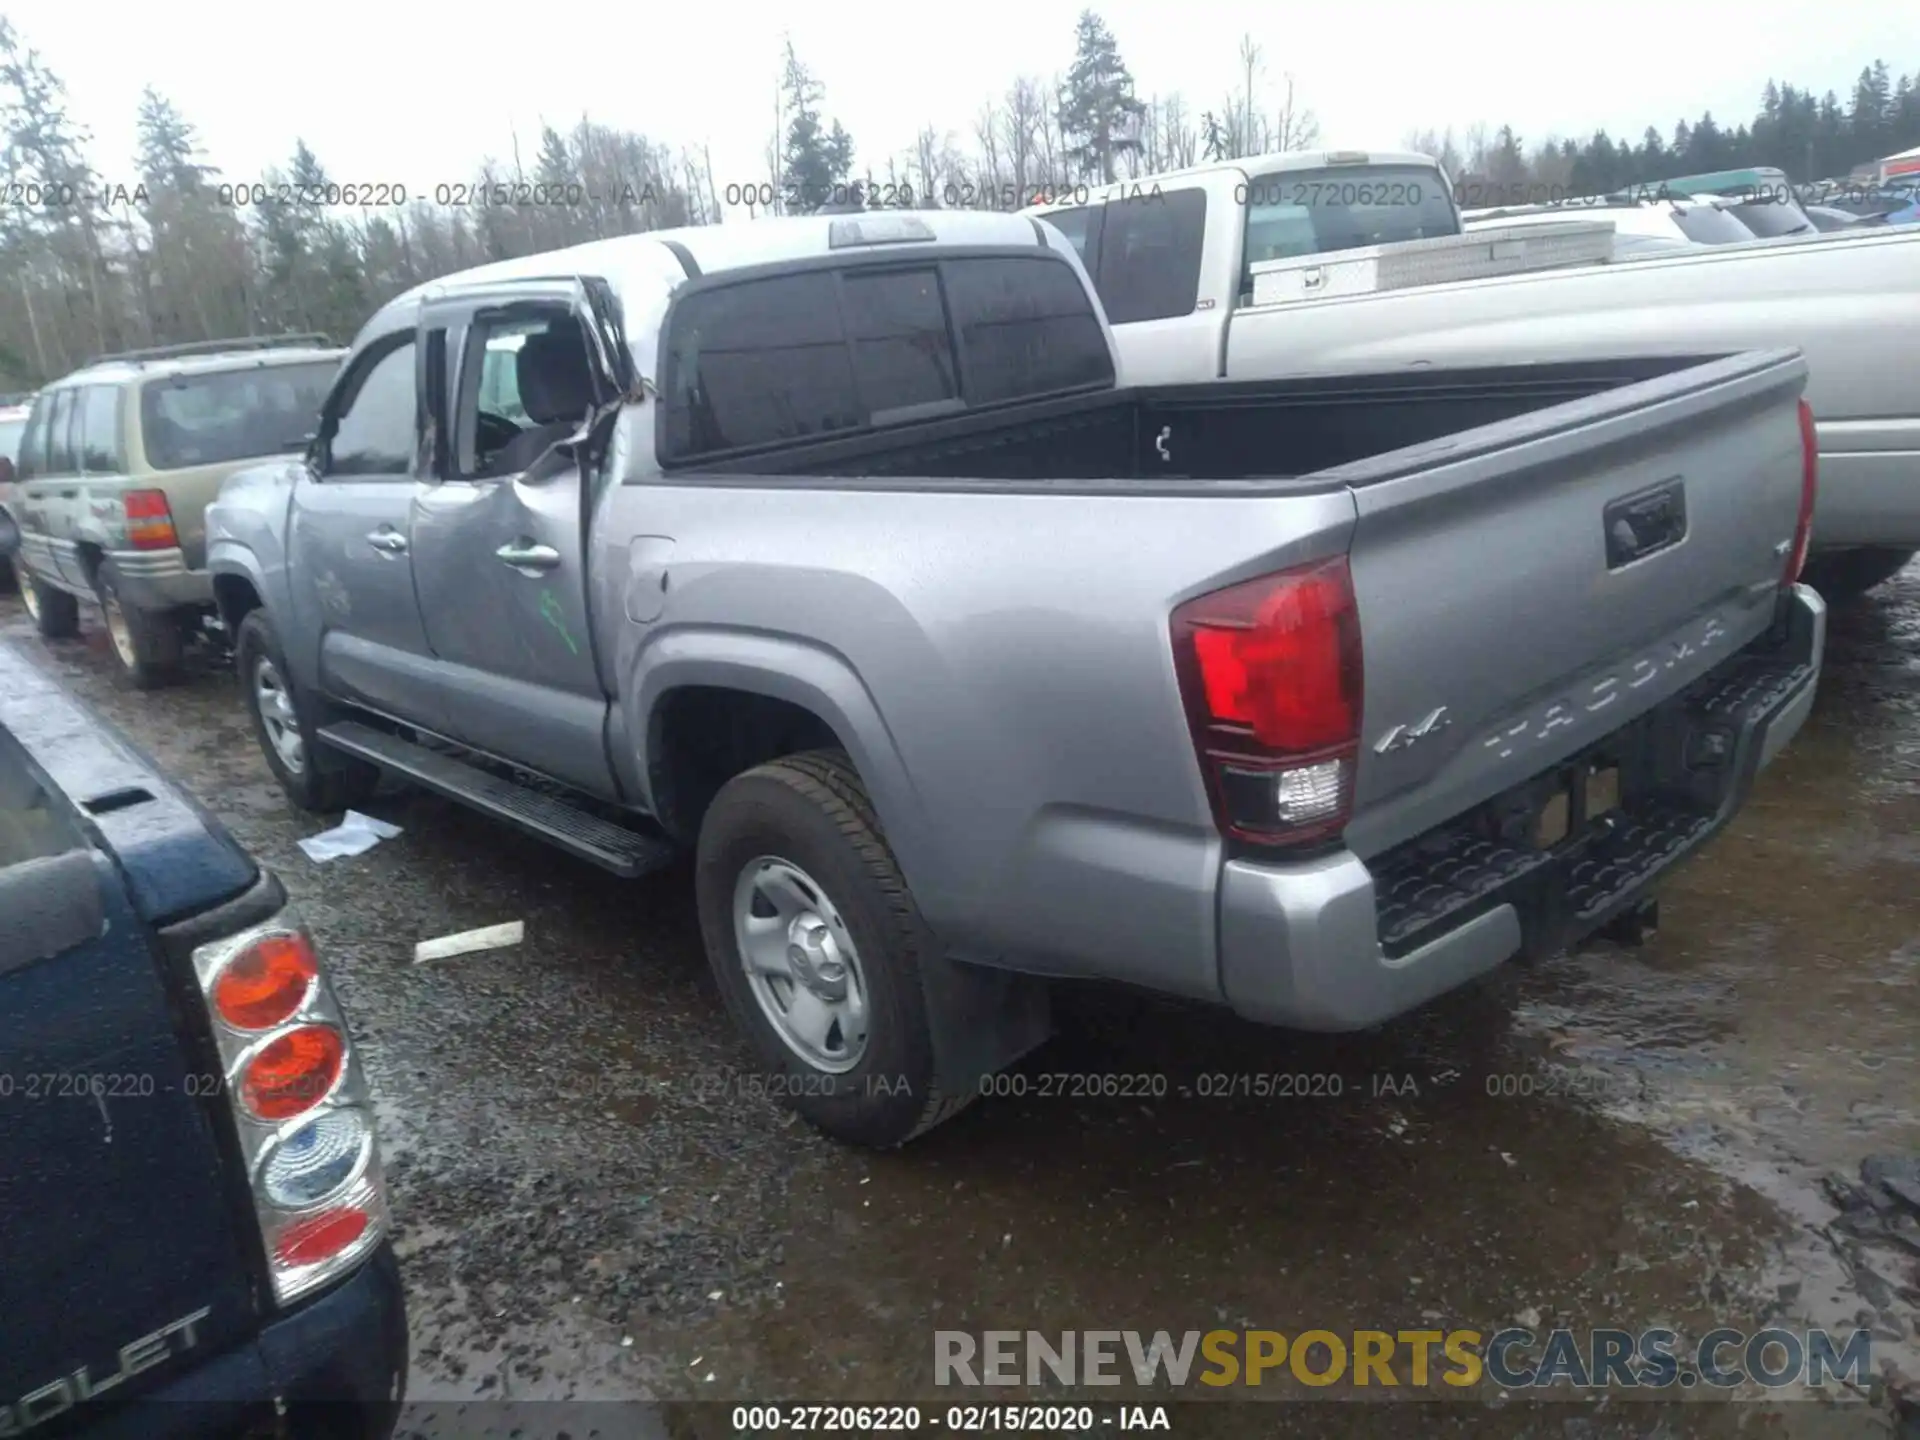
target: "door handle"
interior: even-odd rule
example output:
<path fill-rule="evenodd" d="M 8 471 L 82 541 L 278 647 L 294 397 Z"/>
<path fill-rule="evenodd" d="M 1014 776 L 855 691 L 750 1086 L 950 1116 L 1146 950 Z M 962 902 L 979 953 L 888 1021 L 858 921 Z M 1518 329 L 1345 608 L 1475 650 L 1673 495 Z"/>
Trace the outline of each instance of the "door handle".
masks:
<path fill-rule="evenodd" d="M 539 571 L 546 571 L 556 568 L 562 560 L 558 551 L 552 547 L 522 540 L 504 545 L 495 550 L 496 556 L 504 563 L 517 569 Z"/>
<path fill-rule="evenodd" d="M 405 553 L 408 549 L 407 537 L 397 531 L 387 528 L 370 532 L 366 537 L 368 543 L 373 547 L 386 553 L 395 554 Z"/>

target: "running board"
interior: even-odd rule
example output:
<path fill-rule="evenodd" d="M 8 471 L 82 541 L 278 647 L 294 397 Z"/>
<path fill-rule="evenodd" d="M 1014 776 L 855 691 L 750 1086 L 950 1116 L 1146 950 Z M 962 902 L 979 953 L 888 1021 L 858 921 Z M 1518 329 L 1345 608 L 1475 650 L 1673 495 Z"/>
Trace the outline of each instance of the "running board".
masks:
<path fill-rule="evenodd" d="M 669 841 L 598 817 L 566 801 L 529 788 L 393 735 L 357 722 L 343 720 L 320 729 L 317 737 L 328 745 L 525 831 L 619 876 L 632 878 L 665 868 L 676 860 L 680 851 Z"/>

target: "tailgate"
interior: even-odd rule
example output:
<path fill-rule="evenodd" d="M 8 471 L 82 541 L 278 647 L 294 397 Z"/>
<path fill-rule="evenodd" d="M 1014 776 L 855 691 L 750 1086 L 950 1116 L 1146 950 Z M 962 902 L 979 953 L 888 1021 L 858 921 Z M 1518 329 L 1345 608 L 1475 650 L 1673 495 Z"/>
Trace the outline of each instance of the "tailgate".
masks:
<path fill-rule="evenodd" d="M 1422 832 L 1572 756 L 1678 691 L 1768 629 L 1800 508 L 1803 456 L 1797 404 L 1808 370 L 1797 350 L 1732 356 L 1330 472 L 1353 486 L 1358 518 L 1350 555 L 1364 654 L 1364 722 L 1349 845 L 1364 858 Z"/>

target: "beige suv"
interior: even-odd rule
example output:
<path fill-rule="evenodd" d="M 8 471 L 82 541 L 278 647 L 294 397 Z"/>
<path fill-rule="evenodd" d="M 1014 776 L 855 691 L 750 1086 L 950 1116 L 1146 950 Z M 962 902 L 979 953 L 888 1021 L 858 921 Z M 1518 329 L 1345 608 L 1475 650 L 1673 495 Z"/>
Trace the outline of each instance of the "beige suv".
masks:
<path fill-rule="evenodd" d="M 212 584 L 205 566 L 204 511 L 229 474 L 303 445 L 344 353 L 320 335 L 201 342 L 103 357 L 38 393 L 16 457 L 13 508 L 20 535 L 14 561 L 26 607 L 45 638 L 75 635 L 81 599 L 99 603 L 116 651 L 134 686 L 145 689 L 164 683 L 177 672 L 185 643 L 204 615 L 212 613 Z"/>

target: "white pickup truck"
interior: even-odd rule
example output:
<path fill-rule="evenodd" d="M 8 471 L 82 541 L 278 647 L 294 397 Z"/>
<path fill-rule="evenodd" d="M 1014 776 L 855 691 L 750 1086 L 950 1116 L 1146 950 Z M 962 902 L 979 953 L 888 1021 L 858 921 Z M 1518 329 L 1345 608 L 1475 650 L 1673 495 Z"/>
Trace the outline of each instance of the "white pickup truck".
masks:
<path fill-rule="evenodd" d="M 1288 228 L 1332 235 L 1361 229 L 1378 240 L 1423 238 L 1458 222 L 1452 194 L 1428 195 L 1418 176 L 1441 174 L 1429 159 L 1406 155 L 1404 194 L 1383 193 L 1375 155 L 1367 206 L 1348 203 L 1331 170 L 1270 169 L 1274 159 L 1216 164 L 1132 182 L 1029 211 L 1061 229 L 1080 252 L 1113 322 L 1125 382 L 1137 385 L 1486 364 L 1719 354 L 1766 347 L 1798 347 L 1811 365 L 1806 396 L 1818 420 L 1821 484 L 1807 579 L 1832 599 L 1857 594 L 1892 576 L 1920 549 L 1920 317 L 1920 226 L 1827 237 L 1815 245 L 1787 239 L 1689 248 L 1604 264 L 1261 306 L 1252 304 L 1253 266 L 1273 257 L 1272 237 Z"/>

